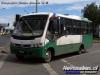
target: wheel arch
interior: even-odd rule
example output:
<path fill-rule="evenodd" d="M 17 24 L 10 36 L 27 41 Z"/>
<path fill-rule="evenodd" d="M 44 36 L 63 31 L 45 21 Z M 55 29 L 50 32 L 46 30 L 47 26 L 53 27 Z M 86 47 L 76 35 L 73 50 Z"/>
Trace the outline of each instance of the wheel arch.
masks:
<path fill-rule="evenodd" d="M 55 56 L 55 49 L 53 47 L 50 47 L 46 49 L 50 51 L 51 51 L 52 55 Z"/>
<path fill-rule="evenodd" d="M 85 44 L 81 43 L 79 50 L 81 49 L 85 49 L 84 45 Z"/>

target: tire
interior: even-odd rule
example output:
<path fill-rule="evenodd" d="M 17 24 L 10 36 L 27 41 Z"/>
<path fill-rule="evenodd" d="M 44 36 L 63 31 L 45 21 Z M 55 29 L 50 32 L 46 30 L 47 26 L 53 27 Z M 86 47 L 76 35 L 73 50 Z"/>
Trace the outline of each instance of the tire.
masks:
<path fill-rule="evenodd" d="M 82 54 L 82 48 L 80 46 L 78 53 L 79 55 Z"/>
<path fill-rule="evenodd" d="M 47 63 L 49 63 L 51 61 L 52 57 L 52 52 L 49 50 L 47 50 L 46 54 L 46 58 L 43 60 Z"/>
<path fill-rule="evenodd" d="M 21 60 L 25 58 L 24 57 L 23 55 L 16 55 L 17 59 Z"/>
<path fill-rule="evenodd" d="M 84 45 L 81 45 L 79 49 L 78 54 L 86 53 L 87 52 L 85 48 L 84 49 Z"/>

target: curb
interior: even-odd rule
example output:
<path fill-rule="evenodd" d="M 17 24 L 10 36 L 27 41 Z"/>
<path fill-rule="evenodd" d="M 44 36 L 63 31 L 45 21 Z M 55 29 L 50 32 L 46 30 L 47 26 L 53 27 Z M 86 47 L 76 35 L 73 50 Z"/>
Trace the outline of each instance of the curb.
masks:
<path fill-rule="evenodd" d="M 9 47 L 0 47 L 0 53 L 2 53 L 6 54 L 10 53 Z"/>
<path fill-rule="evenodd" d="M 100 43 L 100 40 L 93 40 L 93 43 Z"/>

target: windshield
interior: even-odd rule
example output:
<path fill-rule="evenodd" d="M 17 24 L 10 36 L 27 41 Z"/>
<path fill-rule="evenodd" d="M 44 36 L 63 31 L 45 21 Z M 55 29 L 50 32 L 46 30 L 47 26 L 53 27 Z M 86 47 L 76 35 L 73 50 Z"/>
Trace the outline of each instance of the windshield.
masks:
<path fill-rule="evenodd" d="M 31 15 L 29 16 L 25 16 L 20 18 L 20 20 L 16 23 L 15 27 L 16 25 L 14 32 L 15 35 L 19 35 L 30 36 L 38 36 L 42 35 L 47 21 L 48 15 Z"/>

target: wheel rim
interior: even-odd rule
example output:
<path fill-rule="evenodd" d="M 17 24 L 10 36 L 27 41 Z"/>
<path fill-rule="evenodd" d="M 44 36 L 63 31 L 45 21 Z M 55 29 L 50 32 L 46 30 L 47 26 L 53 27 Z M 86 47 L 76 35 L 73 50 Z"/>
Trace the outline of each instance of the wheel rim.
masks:
<path fill-rule="evenodd" d="M 82 52 L 82 50 L 79 50 L 79 54 L 83 53 Z"/>
<path fill-rule="evenodd" d="M 46 57 L 45 61 L 48 62 L 50 61 L 52 56 L 51 55 L 51 51 L 47 51 L 46 53 Z"/>

